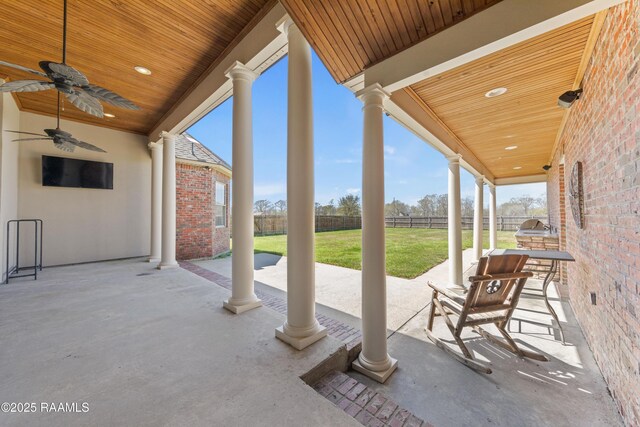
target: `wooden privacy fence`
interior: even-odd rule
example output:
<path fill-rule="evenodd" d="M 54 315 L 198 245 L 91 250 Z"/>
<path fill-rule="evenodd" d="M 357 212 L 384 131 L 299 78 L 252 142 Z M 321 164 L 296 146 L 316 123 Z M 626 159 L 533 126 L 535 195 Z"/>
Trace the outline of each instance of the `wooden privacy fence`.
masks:
<path fill-rule="evenodd" d="M 385 218 L 385 225 L 389 228 L 422 228 L 445 229 L 448 227 L 448 217 L 413 217 L 403 216 L 401 217 L 389 217 Z M 546 217 L 526 216 L 497 216 L 497 229 L 500 231 L 516 231 L 522 222 L 529 219 L 538 219 L 543 222 L 546 222 Z M 473 216 L 466 216 L 462 218 L 462 229 L 473 229 Z M 484 215 L 484 228 L 489 229 L 489 218 Z"/>
<path fill-rule="evenodd" d="M 444 229 L 448 228 L 448 217 L 410 217 L 404 216 L 402 217 L 387 217 L 384 224 L 389 228 L 421 228 Z M 362 228 L 361 217 L 332 215 L 315 216 L 315 232 L 358 229 Z M 287 234 L 287 215 L 254 215 L 254 235 L 259 236 L 283 234 Z M 521 223 L 528 219 L 537 219 L 546 223 L 546 217 L 528 216 L 497 216 L 497 229 L 501 231 L 516 231 Z M 462 229 L 473 229 L 473 216 L 464 216 L 462 220 Z M 489 229 L 489 218 L 484 216 L 484 228 Z"/>
<path fill-rule="evenodd" d="M 316 232 L 343 230 L 358 229 L 362 228 L 361 217 L 332 215 L 317 215 L 315 218 L 315 228 Z M 287 219 L 286 215 L 254 215 L 254 235 L 259 236 L 283 234 L 287 234 Z"/>

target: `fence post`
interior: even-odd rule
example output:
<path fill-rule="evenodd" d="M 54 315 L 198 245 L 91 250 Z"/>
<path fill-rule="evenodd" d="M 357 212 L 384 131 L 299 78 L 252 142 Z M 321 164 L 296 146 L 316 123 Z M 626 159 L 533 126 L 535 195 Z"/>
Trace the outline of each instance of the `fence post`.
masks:
<path fill-rule="evenodd" d="M 393 228 L 396 228 L 396 219 L 394 215 L 393 220 Z"/>
<path fill-rule="evenodd" d="M 410 227 L 408 228 L 413 228 L 413 217 L 409 217 L 410 221 Z"/>

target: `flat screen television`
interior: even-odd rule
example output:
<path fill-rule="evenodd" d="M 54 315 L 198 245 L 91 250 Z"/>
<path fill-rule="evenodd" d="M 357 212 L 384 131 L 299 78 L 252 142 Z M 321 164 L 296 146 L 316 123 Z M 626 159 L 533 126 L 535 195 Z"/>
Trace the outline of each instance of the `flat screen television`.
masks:
<path fill-rule="evenodd" d="M 100 162 L 50 156 L 42 155 L 42 186 L 68 187 L 102 189 L 113 189 L 113 163 Z"/>

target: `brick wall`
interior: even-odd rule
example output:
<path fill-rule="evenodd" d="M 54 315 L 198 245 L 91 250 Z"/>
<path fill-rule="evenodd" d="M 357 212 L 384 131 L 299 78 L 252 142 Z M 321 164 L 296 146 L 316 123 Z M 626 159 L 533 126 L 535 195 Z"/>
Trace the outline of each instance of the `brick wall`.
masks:
<path fill-rule="evenodd" d="M 215 170 L 187 164 L 176 163 L 176 199 L 177 209 L 176 258 L 180 260 L 212 257 L 229 250 L 229 227 L 215 227 L 214 210 L 216 181 L 224 182 L 228 186 L 229 178 Z M 229 206 L 227 193 L 227 211 Z"/>
<path fill-rule="evenodd" d="M 640 61 L 640 0 L 631 0 L 610 10 L 588 67 L 583 84 L 584 94 L 573 106 L 552 165 L 548 182 L 549 210 L 552 224 L 565 232 L 562 244 L 577 260 L 567 266 L 569 295 L 573 309 L 626 424 L 640 426 L 640 97 L 640 74 L 638 69 Z M 583 162 L 585 229 L 577 229 L 572 216 L 568 195 L 563 196 L 567 211 L 564 228 L 561 219 L 561 201 L 562 173 L 569 186 L 569 176 L 576 161 Z M 596 292 L 597 304 L 591 305 L 589 292 Z M 564 171 L 558 164 L 564 152 Z"/>
<path fill-rule="evenodd" d="M 214 220 L 213 235 L 213 246 L 212 251 L 214 256 L 230 251 L 231 224 L 230 205 L 230 194 L 229 177 L 219 172 L 214 171 L 212 174 L 214 181 L 224 183 L 226 187 L 225 203 L 226 209 L 227 225 L 224 227 L 215 227 L 215 222 Z M 215 202 L 215 183 L 214 186 L 214 192 L 213 199 Z"/>

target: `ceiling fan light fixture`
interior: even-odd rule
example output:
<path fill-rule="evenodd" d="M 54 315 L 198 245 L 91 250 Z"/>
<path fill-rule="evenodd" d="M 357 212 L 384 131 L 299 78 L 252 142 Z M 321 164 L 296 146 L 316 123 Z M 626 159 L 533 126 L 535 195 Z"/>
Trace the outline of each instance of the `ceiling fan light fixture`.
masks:
<path fill-rule="evenodd" d="M 148 68 L 141 66 L 137 65 L 139 66 L 134 66 L 134 70 L 139 73 L 145 75 L 151 75 L 152 73 Z"/>
<path fill-rule="evenodd" d="M 485 93 L 485 97 L 490 98 L 496 97 L 502 95 L 507 92 L 508 89 L 504 87 L 497 87 L 499 88 L 495 88 Z"/>

